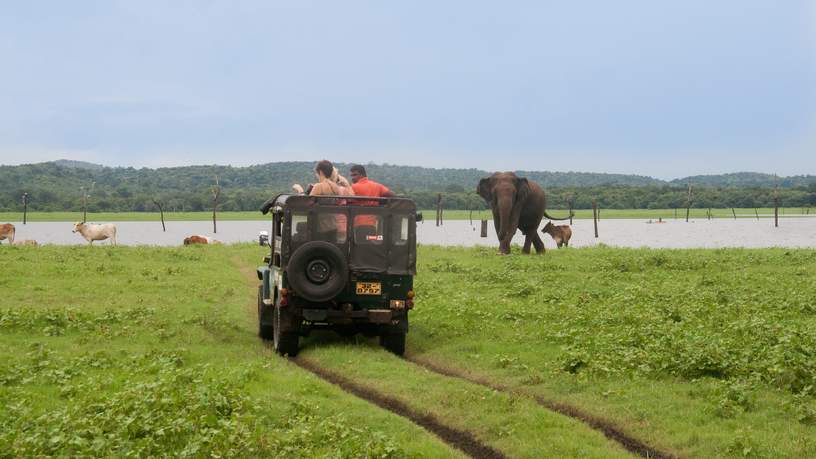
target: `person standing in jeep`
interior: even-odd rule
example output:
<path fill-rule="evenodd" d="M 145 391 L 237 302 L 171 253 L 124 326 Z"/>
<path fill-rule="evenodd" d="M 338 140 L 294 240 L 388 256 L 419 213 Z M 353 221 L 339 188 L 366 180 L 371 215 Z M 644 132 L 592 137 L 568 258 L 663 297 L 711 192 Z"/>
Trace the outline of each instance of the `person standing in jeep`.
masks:
<path fill-rule="evenodd" d="M 388 188 L 381 184 L 368 179 L 365 168 L 361 165 L 352 165 L 350 169 L 350 175 L 353 183 L 352 188 L 356 196 L 387 197 L 395 197 L 394 193 Z"/>
<path fill-rule="evenodd" d="M 396 196 L 386 186 L 368 179 L 365 168 L 361 165 L 356 164 L 351 166 L 350 171 L 350 175 L 353 183 L 352 186 L 355 196 L 386 197 L 386 198 Z M 377 218 L 373 215 L 357 215 L 354 219 L 353 224 L 356 237 L 363 240 L 367 237 L 378 234 L 377 225 Z M 379 201 L 365 201 L 361 200 L 355 202 L 359 205 L 368 206 L 379 206 Z"/>

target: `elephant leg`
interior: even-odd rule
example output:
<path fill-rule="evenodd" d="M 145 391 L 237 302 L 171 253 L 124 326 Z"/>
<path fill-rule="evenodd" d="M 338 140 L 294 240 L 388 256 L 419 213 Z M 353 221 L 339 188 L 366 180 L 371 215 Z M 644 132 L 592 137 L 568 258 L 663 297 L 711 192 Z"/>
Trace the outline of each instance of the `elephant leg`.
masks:
<path fill-rule="evenodd" d="M 532 234 L 532 242 L 535 248 L 537 254 L 543 254 L 545 251 L 545 247 L 543 242 L 537 232 L 533 231 Z"/>
<path fill-rule="evenodd" d="M 533 242 L 530 235 L 529 234 L 525 234 L 525 240 L 522 251 L 525 254 L 530 254 L 531 250 L 531 243 Z"/>
<path fill-rule="evenodd" d="M 513 237 L 509 237 L 502 240 L 500 240 L 500 253 L 503 254 L 510 254 L 510 246 L 512 238 Z"/>

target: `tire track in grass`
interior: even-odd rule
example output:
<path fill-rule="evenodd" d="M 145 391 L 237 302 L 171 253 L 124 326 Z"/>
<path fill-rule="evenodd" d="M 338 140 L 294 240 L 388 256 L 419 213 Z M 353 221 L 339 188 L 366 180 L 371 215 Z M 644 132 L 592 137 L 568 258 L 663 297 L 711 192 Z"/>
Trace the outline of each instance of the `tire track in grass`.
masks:
<path fill-rule="evenodd" d="M 349 393 L 409 420 L 437 436 L 444 442 L 474 458 L 497 459 L 503 459 L 507 457 L 499 451 L 481 442 L 470 432 L 457 429 L 444 424 L 431 414 L 421 414 L 400 401 L 359 384 L 303 358 L 290 359 L 291 362 L 324 380 L 337 386 Z"/>
<path fill-rule="evenodd" d="M 404 355 L 406 360 L 420 367 L 440 375 L 463 380 L 497 391 L 525 396 L 532 399 L 541 406 L 547 409 L 580 421 L 597 431 L 603 433 L 606 437 L 622 446 L 625 450 L 642 457 L 660 459 L 676 459 L 677 455 L 662 451 L 624 432 L 609 421 L 594 416 L 581 410 L 576 407 L 522 391 L 481 378 L 470 375 L 461 370 L 441 365 L 410 355 Z"/>

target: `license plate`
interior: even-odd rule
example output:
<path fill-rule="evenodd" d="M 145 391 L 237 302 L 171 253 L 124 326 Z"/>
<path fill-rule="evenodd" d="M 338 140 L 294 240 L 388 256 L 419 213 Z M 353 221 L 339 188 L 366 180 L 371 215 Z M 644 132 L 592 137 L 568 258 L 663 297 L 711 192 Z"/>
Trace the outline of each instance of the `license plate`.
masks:
<path fill-rule="evenodd" d="M 359 295 L 381 295 L 381 282 L 356 282 L 356 293 Z"/>

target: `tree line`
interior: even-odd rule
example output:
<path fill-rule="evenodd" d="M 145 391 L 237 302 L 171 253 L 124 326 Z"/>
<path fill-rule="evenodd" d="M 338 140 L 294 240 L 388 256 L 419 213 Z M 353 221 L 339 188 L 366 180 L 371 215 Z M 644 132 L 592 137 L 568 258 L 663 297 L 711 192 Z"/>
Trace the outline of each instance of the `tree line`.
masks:
<path fill-rule="evenodd" d="M 221 191 L 218 208 L 223 211 L 254 211 L 272 195 L 289 191 L 292 183 L 306 184 L 313 180 L 311 162 L 274 163 L 240 168 L 227 166 L 193 166 L 155 169 L 111 168 L 79 163 L 62 164 L 54 162 L 19 166 L 0 166 L 0 211 L 19 211 L 22 207 L 22 194 L 29 193 L 29 211 L 81 211 L 83 190 L 90 191 L 88 211 L 156 211 L 156 202 L 162 203 L 165 211 L 210 211 L 212 204 L 211 190 L 217 176 Z M 688 198 L 687 183 L 667 182 L 641 176 L 583 173 L 518 172 L 544 186 L 548 196 L 548 207 L 553 209 L 590 208 L 594 199 L 603 209 L 641 208 L 684 208 Z M 816 177 L 808 176 L 775 178 L 766 174 L 742 173 L 700 177 L 692 182 L 692 208 L 771 207 L 776 196 L 781 207 L 816 206 Z M 384 165 L 366 165 L 370 177 L 391 187 L 396 193 L 413 198 L 419 208 L 434 208 L 441 193 L 445 209 L 481 210 L 487 206 L 475 192 L 477 181 L 490 173 L 474 169 L 437 169 Z M 349 165 L 337 164 L 340 170 L 346 174 Z"/>

